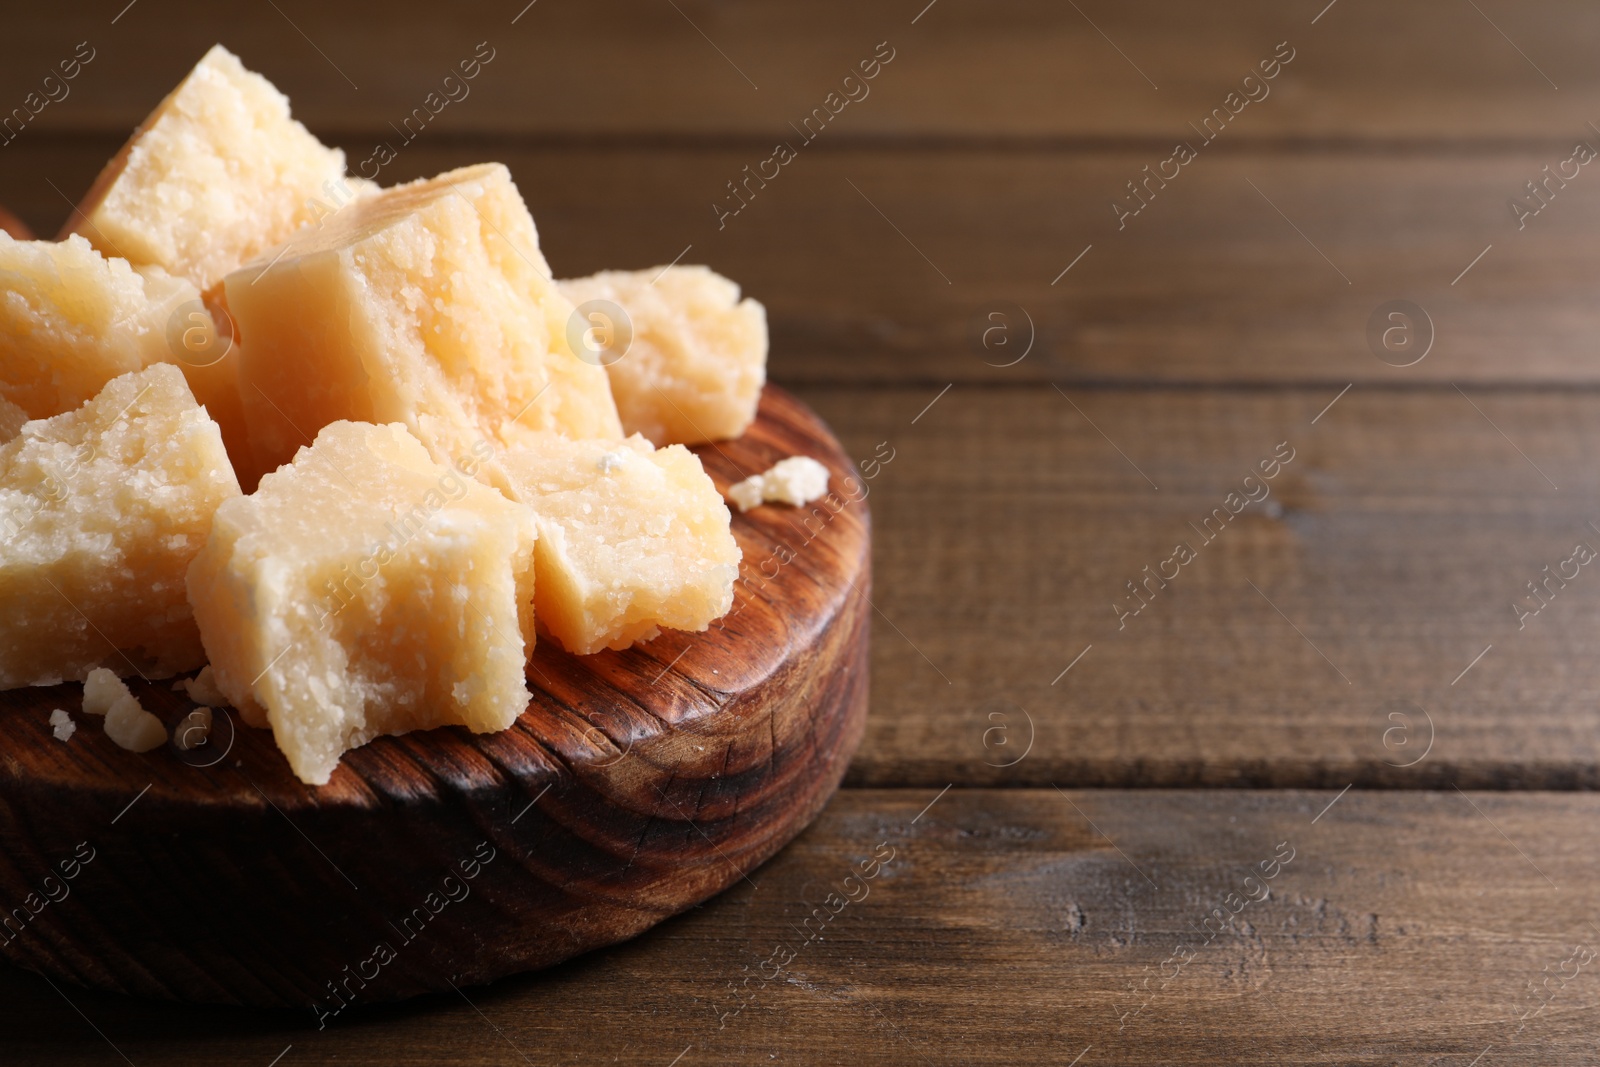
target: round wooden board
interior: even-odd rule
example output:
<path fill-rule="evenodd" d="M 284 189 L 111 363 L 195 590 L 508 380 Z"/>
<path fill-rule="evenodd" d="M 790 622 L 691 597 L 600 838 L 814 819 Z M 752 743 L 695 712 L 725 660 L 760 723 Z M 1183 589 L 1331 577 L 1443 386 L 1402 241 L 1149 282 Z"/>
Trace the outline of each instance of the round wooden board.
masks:
<path fill-rule="evenodd" d="M 744 556 L 733 612 L 703 634 L 672 633 L 625 652 L 574 658 L 541 641 L 529 663 L 533 703 L 510 731 L 486 736 L 449 728 L 378 740 L 348 755 L 326 787 L 307 787 L 295 779 L 268 734 L 219 712 L 211 744 L 186 754 L 169 747 L 141 756 L 118 749 L 80 713 L 80 685 L 0 693 L 6 728 L 0 790 L 0 957 L 60 981 L 157 998 L 311 1009 L 326 1021 L 347 1005 L 389 1001 L 540 968 L 631 937 L 740 881 L 808 825 L 835 790 L 863 733 L 868 691 L 870 517 L 856 468 L 820 419 L 791 395 L 768 386 L 756 425 L 741 439 L 696 449 L 720 490 L 791 455 L 812 455 L 831 469 L 830 498 L 806 509 L 765 506 L 732 519 Z M 168 682 L 132 682 L 137 695 L 171 727 L 194 706 Z M 65 744 L 51 736 L 50 710 L 73 710 L 80 730 Z"/>

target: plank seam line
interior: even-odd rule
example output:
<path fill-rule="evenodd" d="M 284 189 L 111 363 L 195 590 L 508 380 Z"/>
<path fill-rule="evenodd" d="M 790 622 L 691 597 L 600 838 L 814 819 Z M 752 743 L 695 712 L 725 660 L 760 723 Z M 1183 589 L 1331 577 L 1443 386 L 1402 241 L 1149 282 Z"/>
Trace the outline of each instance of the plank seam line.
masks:
<path fill-rule="evenodd" d="M 1047 389 L 1056 384 L 1078 391 L 1112 392 L 1177 393 L 1277 392 L 1288 393 L 1319 392 L 1351 384 L 1348 379 L 1278 381 L 1253 379 L 1211 381 L 1191 379 L 1091 379 L 1032 378 L 1016 381 L 975 379 L 956 381 L 966 390 L 984 390 L 994 392 L 1023 392 Z M 884 379 L 855 380 L 833 377 L 797 378 L 778 375 L 771 382 L 797 394 L 806 390 L 845 390 L 882 392 L 936 389 L 950 382 L 948 378 L 910 377 L 892 380 Z M 1457 379 L 1477 390 L 1502 394 L 1586 393 L 1600 395 L 1600 380 L 1544 380 L 1517 381 Z M 1441 394 L 1455 391 L 1451 381 L 1382 382 L 1357 380 L 1353 385 L 1371 393 L 1392 394 Z"/>
<path fill-rule="evenodd" d="M 954 133 L 842 133 L 808 147 L 808 151 L 826 155 L 915 153 L 961 155 L 997 153 L 1052 156 L 1119 155 L 1171 151 L 1171 137 L 1158 135 L 1128 137 L 1038 134 L 1005 135 Z M 626 130 L 605 133 L 553 131 L 510 132 L 487 130 L 431 131 L 427 144 L 443 150 L 487 146 L 533 151 L 554 149 L 627 152 L 665 151 L 690 153 L 770 151 L 773 134 L 741 131 L 715 133 Z M 1407 138 L 1264 136 L 1240 138 L 1210 150 L 1215 155 L 1239 158 L 1267 155 L 1333 155 L 1411 158 L 1542 154 L 1570 147 L 1566 137 L 1475 137 Z M 78 147 L 108 140 L 125 141 L 139 120 L 133 119 L 124 124 L 29 132 L 29 143 L 41 146 Z M 312 131 L 326 143 L 365 143 L 388 136 L 388 131 L 379 125 L 336 126 L 311 123 Z"/>

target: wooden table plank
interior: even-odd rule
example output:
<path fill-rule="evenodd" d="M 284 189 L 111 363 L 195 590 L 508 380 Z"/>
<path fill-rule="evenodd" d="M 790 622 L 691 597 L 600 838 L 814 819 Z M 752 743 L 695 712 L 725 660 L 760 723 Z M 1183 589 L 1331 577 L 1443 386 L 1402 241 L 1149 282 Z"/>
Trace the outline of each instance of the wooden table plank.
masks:
<path fill-rule="evenodd" d="M 1518 151 L 1437 155 L 1235 152 L 1200 159 L 1120 232 L 1107 205 L 1120 184 L 1151 157 L 1130 152 L 981 154 L 938 151 L 819 151 L 803 156 L 720 230 L 711 204 L 753 156 L 738 150 L 527 149 L 492 141 L 417 142 L 383 176 L 396 182 L 486 158 L 508 161 L 538 220 L 550 260 L 562 275 L 669 262 L 681 254 L 729 274 L 770 308 L 774 379 L 791 383 L 1104 382 L 1302 382 L 1340 387 L 1349 382 L 1600 382 L 1592 338 L 1600 333 L 1600 309 L 1592 295 L 1592 250 L 1600 240 L 1600 179 L 1578 178 L 1519 232 L 1506 200 L 1555 156 Z M 53 232 L 116 143 L 102 139 L 16 142 L 0 179 L 0 200 L 44 232 Z M 1376 357 L 1366 334 L 1376 308 L 1400 298 L 1426 309 L 1436 340 L 1424 359 L 1404 369 Z"/>
<path fill-rule="evenodd" d="M 11 968 L 0 969 L 8 1059 L 41 1065 L 131 1063 L 266 1064 L 290 1046 L 282 1064 L 588 1063 L 685 1064 L 818 1063 L 1287 1064 L 1443 1063 L 1524 1064 L 1589 1064 L 1600 1010 L 1591 884 L 1600 871 L 1589 843 L 1600 806 L 1595 795 L 1414 793 L 960 791 L 936 791 L 843 792 L 815 827 L 736 890 L 631 942 L 550 972 L 388 1009 L 350 1008 L 319 1032 L 313 1014 L 260 1014 L 153 1004 L 51 986 Z M 92 864 L 79 879 L 74 895 L 97 892 Z M 23 936 L 48 935 L 47 918 Z"/>
<path fill-rule="evenodd" d="M 986 389 L 959 385 L 940 398 L 938 390 L 805 389 L 864 469 L 875 519 L 876 625 L 869 733 L 848 780 L 857 784 L 1220 785 L 1571 788 L 1600 786 L 1600 672 L 1591 651 L 1600 616 L 1600 579 L 1571 558 L 1579 541 L 1598 552 L 1600 396 L 1587 391 L 1350 390 L 1124 390 Z M 1294 457 L 1265 485 L 1243 480 L 1263 461 L 1290 451 Z M 1546 578 L 1545 566 L 1577 577 L 1549 580 L 1547 607 L 1523 617 L 1539 605 L 1525 583 Z M 1197 553 L 1189 564 L 1167 563 L 1181 541 Z M 1225 527 L 1212 509 L 1243 508 Z"/>
<path fill-rule="evenodd" d="M 153 1005 L 63 988 L 0 966 L 0 1060 L 34 1063 L 860 1063 L 1589 1063 L 1597 1025 L 1594 794 L 1460 791 L 1600 788 L 1600 676 L 1592 665 L 1600 586 L 1573 546 L 1600 546 L 1593 256 L 1600 206 L 1587 166 L 1521 229 L 1508 201 L 1583 141 L 1600 146 L 1594 6 L 1505 0 L 1196 5 L 1160 0 L 954 4 L 483 3 L 100 3 L 7 13 L 0 37 L 0 115 L 85 39 L 97 58 L 0 155 L 0 200 L 49 233 L 129 130 L 213 41 L 224 41 L 293 95 L 297 113 L 359 165 L 481 40 L 496 57 L 380 178 L 388 184 L 490 157 L 512 164 L 560 274 L 672 260 L 709 262 L 769 305 L 774 371 L 829 419 L 868 478 L 877 531 L 872 717 L 851 783 L 828 810 L 817 826 L 738 888 L 633 942 L 547 973 L 396 1007 L 351 1009 L 335 1020 Z M 1161 159 L 1281 40 L 1294 62 L 1124 228 L 1110 201 Z M 735 216 L 726 183 L 762 161 L 883 40 L 896 55 L 870 88 Z M 1376 307 L 1403 298 L 1427 309 L 1437 342 L 1414 367 L 1384 363 L 1366 333 Z M 1215 539 L 1194 529 L 1281 445 L 1295 456 Z M 812 910 L 877 848 L 895 850 L 863 900 Z M 1196 556 L 1136 599 L 1112 605 L 1183 540 Z M 1274 786 L 1272 791 L 1055 791 L 1049 786 Z M 89 867 L 56 914 L 108 890 Z M 1242 909 L 1211 937 L 1207 915 Z M 50 910 L 21 936 L 50 937 Z"/>
<path fill-rule="evenodd" d="M 1437 0 L 1402 5 L 1304 0 L 1288 5 L 1261 0 L 1219 8 L 1167 0 L 1079 4 L 1079 12 L 1042 0 L 997 5 L 756 2 L 732 5 L 686 0 L 675 6 L 638 0 L 525 6 L 525 0 L 450 3 L 358 1 L 334 5 L 292 0 L 224 8 L 199 0 L 129 5 L 121 0 L 65 7 L 24 7 L 8 13 L 0 48 L 0 102 L 13 107 L 84 39 L 97 53 L 66 98 L 40 112 L 36 125 L 49 130 L 124 130 L 135 124 L 213 42 L 222 41 L 279 84 L 315 127 L 350 131 L 396 124 L 485 40 L 496 56 L 460 101 L 439 112 L 440 129 L 590 136 L 744 135 L 782 138 L 884 40 L 896 55 L 858 104 L 846 106 L 828 136 L 1071 139 L 1181 139 L 1283 43 L 1293 59 L 1230 124 L 1228 139 L 1385 139 L 1396 141 L 1503 138 L 1565 141 L 1584 136 L 1600 90 L 1590 44 L 1600 24 L 1592 7 L 1572 0 L 1535 5 Z"/>
<path fill-rule="evenodd" d="M 823 155 L 773 195 L 791 197 L 718 236 L 669 205 L 729 162 L 719 153 L 598 153 L 513 158 L 559 270 L 670 260 L 685 244 L 773 305 L 775 378 L 788 383 L 922 381 L 920 388 L 811 387 L 807 393 L 865 463 L 883 440 L 904 455 L 879 492 L 880 623 L 871 740 L 852 780 L 865 784 L 1070 781 L 1085 784 L 1449 784 L 1563 788 L 1600 782 L 1587 630 L 1593 603 L 1581 582 L 1530 632 L 1518 632 L 1511 604 L 1543 567 L 1566 559 L 1591 518 L 1593 393 L 1521 391 L 1496 399 L 1471 388 L 1474 375 L 1546 377 L 1558 362 L 1567 381 L 1594 380 L 1581 321 L 1596 316 L 1582 268 L 1600 200 L 1556 200 L 1572 223 L 1522 235 L 1504 260 L 1485 259 L 1457 289 L 1368 288 L 1365 300 L 1406 292 L 1433 305 L 1441 324 L 1440 350 L 1407 371 L 1377 361 L 1356 333 L 1370 308 L 1262 203 L 1251 226 L 1217 224 L 1238 196 L 1171 200 L 1199 230 L 1175 246 L 1166 230 L 1114 250 L 1120 300 L 1090 271 L 1069 308 L 1110 307 L 1121 326 L 1081 328 L 1095 344 L 1052 360 L 1047 349 L 1010 368 L 984 366 L 977 303 L 959 311 L 960 291 L 1009 292 L 986 273 L 1043 253 L 1018 214 L 989 252 L 960 256 L 986 238 L 976 180 L 1000 181 L 1001 162 L 934 154 L 922 170 L 880 153 Z M 1429 202 L 1428 181 L 1474 182 L 1486 212 L 1494 183 L 1439 159 L 1330 164 L 1327 159 L 1275 156 L 1273 163 L 1302 182 L 1293 200 L 1321 212 L 1315 194 L 1369 181 L 1372 200 L 1342 194 L 1350 219 L 1376 208 L 1385 165 L 1423 213 L 1394 216 L 1406 238 L 1397 252 L 1356 238 L 1323 247 L 1352 270 L 1383 255 L 1448 271 L 1438 249 L 1453 225 Z M 1285 517 L 1245 516 L 1238 536 L 1211 548 L 1153 612 L 1120 634 L 1110 604 L 1144 566 L 1157 566 L 1254 464 L 1287 438 L 1310 457 L 1279 493 Z M 1326 380 L 1316 389 L 1080 390 L 1083 377 L 1053 370 L 1098 359 L 1105 374 L 1160 379 L 1164 346 L 1186 346 L 1185 366 L 1261 381 Z M 1415 700 L 1444 719 L 1428 762 L 1403 770 L 1368 720 L 1388 700 Z M 36 211 L 83 183 L 99 160 L 78 147 L 38 156 L 49 166 L 7 172 L 5 199 Z M 1011 700 L 1043 718 L 1028 762 L 990 769 L 981 742 L 991 699 Z M 844 180 L 870 188 L 963 283 L 947 287 Z M 982 386 L 1043 378 L 1056 380 L 1164 491 L 1154 492 L 1054 389 Z M 1248 584 L 1252 580 L 1355 682 L 1347 687 Z M 474 156 L 420 147 L 400 162 L 424 174 Z M 1483 415 L 1451 388 L 1372 391 L 1446 375 L 1469 386 Z M 1541 320 L 1551 323 L 1511 360 L 1496 340 Z M 1247 158 L 1218 158 L 1195 178 L 1248 176 Z M 1047 684 L 1087 643 L 1102 642 L 1071 683 Z M 1462 686 L 1445 684 L 1490 642 L 1501 646 Z M 1043 210 L 1049 168 L 1093 166 L 1058 160 L 1024 181 Z M 1308 421 L 1352 380 L 1363 383 L 1317 427 Z M 955 380 L 954 391 L 914 425 L 919 412 Z"/>

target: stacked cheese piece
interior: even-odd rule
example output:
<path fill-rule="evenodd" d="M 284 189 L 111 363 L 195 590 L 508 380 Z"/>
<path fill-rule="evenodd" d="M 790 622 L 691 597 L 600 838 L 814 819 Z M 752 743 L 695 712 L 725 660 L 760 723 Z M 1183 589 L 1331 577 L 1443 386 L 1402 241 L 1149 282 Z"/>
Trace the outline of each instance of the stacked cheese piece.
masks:
<path fill-rule="evenodd" d="M 218 46 L 157 109 L 97 181 L 60 242 L 0 241 L 0 477 L 0 599 L 0 688 L 86 679 L 92 671 L 164 677 L 209 663 L 216 686 L 252 725 L 270 727 L 294 771 L 307 783 L 327 783 L 343 753 L 377 736 L 454 723 L 482 733 L 507 728 L 528 704 L 525 662 L 540 629 L 576 655 L 629 647 L 666 629 L 702 630 L 729 609 L 740 557 L 723 499 L 686 444 L 737 436 L 752 422 L 765 374 L 765 312 L 724 279 L 692 266 L 555 283 L 529 213 L 504 166 L 488 163 L 387 190 L 344 175 L 344 159 L 290 117 L 287 99 Z M 615 308 L 627 322 L 628 356 L 602 359 L 575 301 Z"/>

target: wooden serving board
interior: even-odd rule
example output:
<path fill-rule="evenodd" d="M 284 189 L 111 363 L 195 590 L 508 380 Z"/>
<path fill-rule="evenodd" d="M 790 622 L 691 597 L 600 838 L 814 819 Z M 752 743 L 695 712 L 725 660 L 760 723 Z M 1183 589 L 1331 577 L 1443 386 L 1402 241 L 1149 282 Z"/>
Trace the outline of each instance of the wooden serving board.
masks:
<path fill-rule="evenodd" d="M 831 469 L 831 498 L 804 509 L 768 505 L 732 520 L 745 557 L 732 613 L 704 634 L 670 633 L 626 652 L 573 657 L 542 641 L 529 662 L 533 702 L 512 730 L 487 736 L 449 728 L 378 740 L 348 755 L 327 787 L 307 787 L 294 778 L 269 735 L 219 711 L 210 744 L 187 754 L 170 747 L 141 756 L 118 749 L 83 715 L 69 743 L 54 740 L 47 719 L 52 708 L 79 709 L 80 685 L 0 693 L 6 738 L 0 762 L 0 957 L 60 981 L 157 998 L 313 1009 L 324 1022 L 351 1006 L 493 981 L 624 940 L 742 880 L 810 823 L 833 793 L 863 733 L 868 692 L 870 521 L 864 483 L 828 428 L 796 398 L 769 386 L 754 426 L 743 438 L 697 449 L 719 489 L 791 455 L 812 455 Z M 132 680 L 137 695 L 171 726 L 193 706 L 167 683 Z"/>

